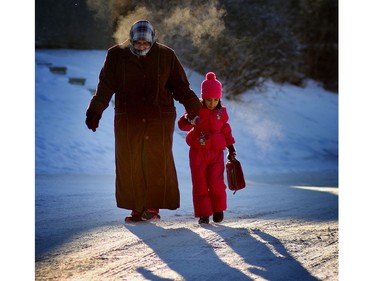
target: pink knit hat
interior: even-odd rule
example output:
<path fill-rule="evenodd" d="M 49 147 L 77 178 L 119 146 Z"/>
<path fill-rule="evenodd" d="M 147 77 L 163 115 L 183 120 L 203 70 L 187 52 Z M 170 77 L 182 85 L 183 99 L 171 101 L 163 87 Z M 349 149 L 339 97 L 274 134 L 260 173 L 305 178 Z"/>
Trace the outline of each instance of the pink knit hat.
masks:
<path fill-rule="evenodd" d="M 208 72 L 206 75 L 206 80 L 203 81 L 201 85 L 201 95 L 202 99 L 211 98 L 222 98 L 222 84 L 217 80 L 216 79 L 216 74 L 212 72 Z"/>

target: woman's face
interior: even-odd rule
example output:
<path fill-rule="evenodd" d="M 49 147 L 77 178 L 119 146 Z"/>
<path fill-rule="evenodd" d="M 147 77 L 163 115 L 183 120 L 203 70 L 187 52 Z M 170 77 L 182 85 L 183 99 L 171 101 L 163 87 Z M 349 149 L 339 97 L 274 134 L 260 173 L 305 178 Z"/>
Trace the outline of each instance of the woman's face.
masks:
<path fill-rule="evenodd" d="M 151 47 L 151 43 L 144 40 L 135 40 L 134 42 L 133 40 L 133 45 L 135 49 L 139 51 L 143 51 L 150 48 Z"/>
<path fill-rule="evenodd" d="M 209 110 L 211 110 L 215 109 L 218 104 L 220 99 L 218 98 L 208 98 L 204 99 L 204 102 L 206 106 Z"/>

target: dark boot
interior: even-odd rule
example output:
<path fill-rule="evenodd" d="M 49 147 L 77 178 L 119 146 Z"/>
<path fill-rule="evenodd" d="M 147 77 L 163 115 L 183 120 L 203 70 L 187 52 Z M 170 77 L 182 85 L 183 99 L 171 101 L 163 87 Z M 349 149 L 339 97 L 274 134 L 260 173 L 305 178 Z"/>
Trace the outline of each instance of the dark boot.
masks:
<path fill-rule="evenodd" d="M 224 217 L 224 213 L 222 212 L 215 212 L 213 215 L 213 220 L 216 224 L 217 223 L 222 221 Z"/>
<path fill-rule="evenodd" d="M 142 214 L 144 213 L 133 210 L 130 216 L 125 217 L 125 222 L 138 222 L 142 221 Z"/>
<path fill-rule="evenodd" d="M 209 217 L 207 216 L 203 216 L 205 217 L 200 217 L 198 223 L 201 224 L 209 224 Z"/>
<path fill-rule="evenodd" d="M 157 213 L 159 213 L 159 209 L 147 209 L 147 210 L 143 212 L 142 219 L 145 220 L 149 220 L 151 219 L 158 220 L 160 219 L 160 215 Z"/>

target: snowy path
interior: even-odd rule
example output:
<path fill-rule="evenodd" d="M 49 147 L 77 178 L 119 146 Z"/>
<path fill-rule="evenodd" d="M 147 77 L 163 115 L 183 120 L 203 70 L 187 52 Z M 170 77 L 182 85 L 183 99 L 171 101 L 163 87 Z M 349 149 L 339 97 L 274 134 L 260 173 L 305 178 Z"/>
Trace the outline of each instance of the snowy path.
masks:
<path fill-rule="evenodd" d="M 175 211 L 161 210 L 162 221 L 133 225 L 123 224 L 123 218 L 130 212 L 116 208 L 114 193 L 114 162 L 113 109 L 105 110 L 98 130 L 94 133 L 88 130 L 84 122 L 86 108 L 97 82 L 99 71 L 105 57 L 105 51 L 57 50 L 36 50 L 35 85 L 36 89 L 35 136 L 36 179 L 35 184 L 35 236 L 36 280 L 259 280 L 338 280 L 338 188 L 301 188 L 288 185 L 338 186 L 338 95 L 327 92 L 311 81 L 303 88 L 269 82 L 263 92 L 250 91 L 233 100 L 225 100 L 236 141 L 238 158 L 242 163 L 248 186 L 234 195 L 228 191 L 228 209 L 223 223 L 200 227 L 193 215 L 188 149 L 183 134 L 176 128 L 173 147 L 181 195 L 181 207 Z M 193 91 L 199 93 L 203 76 L 189 69 L 188 74 Z M 49 66 L 67 66 L 66 74 L 55 74 L 50 71 Z M 68 80 L 84 76 L 86 85 L 73 85 Z M 184 112 L 183 106 L 176 102 L 178 117 Z M 254 181 L 268 184 L 255 184 Z"/>
<path fill-rule="evenodd" d="M 192 210 L 191 206 L 184 204 L 177 211 L 162 211 L 162 220 L 154 223 L 125 224 L 121 221 L 127 212 L 114 208 L 112 188 L 113 179 L 109 177 L 85 177 L 50 176 L 38 178 L 38 186 L 52 188 L 51 184 L 60 190 L 59 183 L 70 186 L 59 194 L 53 193 L 54 198 L 37 191 L 36 203 L 42 205 L 45 215 L 40 215 L 36 223 L 45 227 L 36 237 L 37 245 L 36 280 L 338 280 L 338 188 L 295 188 L 284 186 L 252 185 L 234 195 L 228 191 L 228 208 L 224 222 L 201 227 L 191 214 Z M 48 208 L 52 207 L 65 206 L 60 212 L 61 216 L 48 217 Z M 190 189 L 182 187 L 182 196 L 189 196 Z M 100 186 L 106 190 L 99 194 L 95 186 Z M 56 240 L 51 244 L 46 243 L 52 238 Z M 66 231 L 59 234 L 59 226 Z M 75 190 L 74 196 L 66 196 Z M 87 221 L 83 220 L 81 216 L 87 216 Z M 48 251 L 41 251 L 44 246 Z"/>

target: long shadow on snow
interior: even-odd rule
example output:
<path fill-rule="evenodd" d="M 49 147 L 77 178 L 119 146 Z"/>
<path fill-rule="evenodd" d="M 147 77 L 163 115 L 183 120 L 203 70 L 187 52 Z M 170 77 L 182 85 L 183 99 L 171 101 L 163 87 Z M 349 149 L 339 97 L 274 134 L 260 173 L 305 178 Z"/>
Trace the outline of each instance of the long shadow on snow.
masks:
<path fill-rule="evenodd" d="M 214 250 L 220 248 L 229 246 L 247 265 L 248 271 L 257 276 L 269 280 L 299 280 L 314 281 L 319 280 L 314 277 L 296 260 L 288 253 L 280 241 L 274 237 L 268 234 L 258 230 L 249 231 L 243 228 L 235 228 L 219 225 L 209 225 L 205 227 L 206 231 L 211 231 L 217 235 L 209 236 L 211 241 L 206 240 L 193 231 L 185 228 L 171 229 L 165 229 L 152 224 L 145 225 L 127 225 L 125 227 L 151 248 L 160 259 L 164 261 L 166 265 L 184 278 L 184 280 L 253 280 L 237 269 L 224 262 L 225 257 L 219 256 Z M 153 281 L 162 280 L 169 280 L 158 276 L 143 266 L 135 269 L 146 278 Z"/>
<path fill-rule="evenodd" d="M 167 229 L 151 224 L 124 225 L 125 227 L 150 247 L 160 259 L 174 271 L 182 276 L 184 280 L 253 280 L 235 268 L 231 267 L 220 259 L 210 244 L 193 231 L 187 228 Z M 159 280 L 169 280 L 158 276 L 143 267 L 139 267 L 135 269 L 146 278 L 154 281 Z"/>
<path fill-rule="evenodd" d="M 314 277 L 295 259 L 289 254 L 282 243 L 276 238 L 266 233 L 259 230 L 250 230 L 243 228 L 233 228 L 221 225 L 212 225 L 209 229 L 221 236 L 227 245 L 233 249 L 245 262 L 251 266 L 248 270 L 252 273 L 267 280 L 280 280 L 297 281 L 301 280 L 310 281 L 319 280 Z"/>

